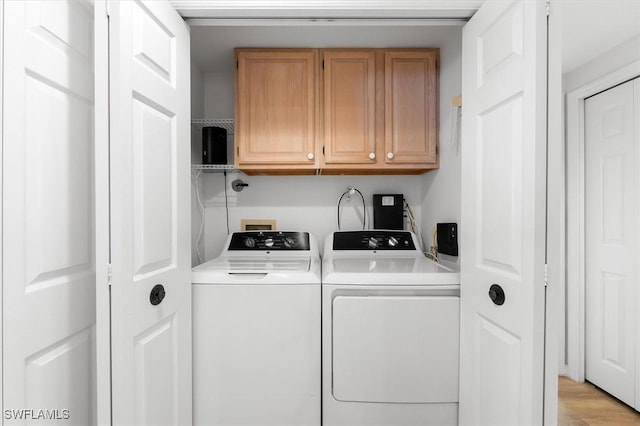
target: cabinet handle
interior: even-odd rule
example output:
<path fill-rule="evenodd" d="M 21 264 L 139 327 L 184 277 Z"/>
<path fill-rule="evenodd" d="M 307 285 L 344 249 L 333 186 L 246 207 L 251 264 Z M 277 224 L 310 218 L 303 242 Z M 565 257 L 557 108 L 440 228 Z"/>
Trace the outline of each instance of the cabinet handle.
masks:
<path fill-rule="evenodd" d="M 374 160 L 376 158 L 376 154 L 372 152 L 369 155 L 369 159 Z"/>
<path fill-rule="evenodd" d="M 313 160 L 314 159 L 314 155 L 313 153 L 309 153 L 308 152 L 307 157 L 309 160 Z"/>
<path fill-rule="evenodd" d="M 388 152 L 387 157 L 389 159 L 393 159 L 394 157 L 394 156 L 393 152 Z"/>

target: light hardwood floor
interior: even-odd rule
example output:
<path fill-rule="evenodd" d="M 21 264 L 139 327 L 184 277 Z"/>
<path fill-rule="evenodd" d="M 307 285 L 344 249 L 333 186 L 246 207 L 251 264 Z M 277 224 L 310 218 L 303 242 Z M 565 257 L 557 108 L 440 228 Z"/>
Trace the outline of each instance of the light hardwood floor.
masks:
<path fill-rule="evenodd" d="M 640 425 L 640 413 L 627 406 L 589 383 L 577 383 L 565 377 L 559 377 L 558 426 L 602 426 L 609 425 L 613 426 L 634 425 Z"/>

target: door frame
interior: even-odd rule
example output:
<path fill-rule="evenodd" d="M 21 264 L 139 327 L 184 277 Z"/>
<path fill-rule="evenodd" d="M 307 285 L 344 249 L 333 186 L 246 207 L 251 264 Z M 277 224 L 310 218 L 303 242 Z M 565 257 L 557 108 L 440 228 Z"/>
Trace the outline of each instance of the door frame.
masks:
<path fill-rule="evenodd" d="M 0 3 L 0 235 L 4 234 L 3 221 L 3 199 L 3 188 L 4 184 L 3 177 L 3 170 L 4 134 L 3 128 L 4 118 L 3 108 L 4 104 L 4 35 L 4 8 L 5 2 L 2 0 Z M 4 365 L 4 353 L 3 349 L 4 335 L 3 320 L 4 316 L 3 309 L 3 296 L 4 292 L 3 281 L 4 272 L 3 261 L 3 245 L 0 243 L 0 378 L 4 377 L 3 367 Z M 4 413 L 4 380 L 0 380 L 0 412 Z"/>
<path fill-rule="evenodd" d="M 626 66 L 586 84 L 568 93 L 566 100 L 566 250 L 566 311 L 565 316 L 566 344 L 565 351 L 566 363 L 564 371 L 571 379 L 580 382 L 585 381 L 585 276 L 585 171 L 585 99 L 636 77 L 640 77 L 640 59 Z M 636 369 L 640 368 L 640 352 L 636 342 Z M 637 342 L 640 342 L 640 327 L 636 327 Z M 636 388 L 640 389 L 640 373 L 636 378 Z M 640 307 L 640 291 L 636 291 L 636 297 Z M 640 403 L 640 396 L 636 396 L 636 404 Z"/>
<path fill-rule="evenodd" d="M 107 0 L 96 0 L 94 7 L 94 71 L 95 75 L 94 94 L 95 109 L 94 136 L 95 227 L 96 301 L 96 365 L 108 365 L 110 368 L 96 368 L 96 409 L 98 425 L 108 425 L 112 424 L 111 411 L 111 364 L 109 360 L 111 352 L 110 329 L 110 303 L 110 188 L 109 123 L 109 36 L 108 5 Z"/>

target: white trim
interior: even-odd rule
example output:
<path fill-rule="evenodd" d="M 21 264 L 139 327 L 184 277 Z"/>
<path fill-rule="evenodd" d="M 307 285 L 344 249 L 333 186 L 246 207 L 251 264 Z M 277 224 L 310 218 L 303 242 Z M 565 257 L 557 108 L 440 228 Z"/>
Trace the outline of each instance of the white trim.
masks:
<path fill-rule="evenodd" d="M 201 26 L 301 26 L 309 27 L 340 26 L 451 26 L 462 26 L 467 22 L 467 18 L 453 18 L 449 17 L 443 18 L 365 18 L 361 19 L 349 18 L 310 18 L 306 19 L 298 18 L 222 18 L 218 17 L 212 18 L 202 17 L 192 18 L 186 17 L 185 20 L 190 27 Z"/>
<path fill-rule="evenodd" d="M 458 18 L 469 19 L 482 4 L 484 0 L 460 0 L 456 1 L 446 0 L 332 0 L 218 0 L 214 1 L 200 0 L 173 0 L 169 3 L 185 18 L 357 18 Z"/>
<path fill-rule="evenodd" d="M 3 220 L 4 215 L 3 210 L 3 172 L 4 124 L 4 115 L 3 111 L 4 103 L 4 8 L 5 2 L 2 0 L 0 2 L 0 236 L 4 235 Z M 4 291 L 3 282 L 4 271 L 3 264 L 3 244 L 0 244 L 0 338 L 0 412 L 4 414 L 4 376 L 3 372 L 4 358 L 3 341 L 4 343 L 3 328 L 3 295 Z M 0 237 L 0 242 L 4 239 Z"/>
<path fill-rule="evenodd" d="M 364 0 L 170 0 L 170 4 L 176 9 L 200 8 L 219 9 L 320 9 L 326 10 L 343 9 L 400 9 L 457 10 L 478 9 L 485 0 Z"/>
<path fill-rule="evenodd" d="M 111 425 L 111 396 L 110 295 L 108 278 L 110 245 L 109 202 L 110 193 L 109 188 L 109 59 L 107 0 L 97 0 L 94 6 L 94 67 L 95 79 L 94 83 L 95 97 L 94 151 L 95 215 L 96 321 L 96 416 L 98 425 Z"/>
<path fill-rule="evenodd" d="M 635 337 L 635 395 L 635 408 L 637 411 L 640 407 L 640 321 L 640 309 L 636 308 L 635 313 L 634 324 L 636 324 Z M 640 165 L 640 120 L 636 118 L 634 127 L 635 157 L 635 161 L 636 167 L 634 171 L 634 181 L 637 185 L 636 190 L 636 212 L 640 212 L 640 171 L 637 166 Z M 635 293 L 636 307 L 640 307 L 640 262 L 636 266 L 636 280 Z M 636 108 L 640 108 L 640 79 L 634 80 L 634 101 Z M 636 241 L 635 256 L 637 259 L 640 255 L 640 227 L 635 229 L 636 235 Z M 635 111 L 636 117 L 638 117 L 638 111 Z"/>
<path fill-rule="evenodd" d="M 544 425 L 553 425 L 557 423 L 558 415 L 558 389 L 559 359 L 564 337 L 561 316 L 564 312 L 564 261 L 565 251 L 564 228 L 565 224 L 564 195 L 564 167 L 563 126 L 562 59 L 562 9 L 555 3 L 548 3 L 548 90 L 547 123 L 548 127 L 547 168 L 547 246 L 548 284 L 546 288 L 545 349 L 544 393 Z"/>
<path fill-rule="evenodd" d="M 589 97 L 640 75 L 640 59 L 616 71 L 587 84 L 567 94 L 567 141 L 566 145 L 567 159 L 566 169 L 567 173 L 567 191 L 566 195 L 567 217 L 567 317 L 567 371 L 570 378 L 581 383 L 585 379 L 585 295 L 584 276 L 585 260 L 584 215 L 584 100 Z"/>

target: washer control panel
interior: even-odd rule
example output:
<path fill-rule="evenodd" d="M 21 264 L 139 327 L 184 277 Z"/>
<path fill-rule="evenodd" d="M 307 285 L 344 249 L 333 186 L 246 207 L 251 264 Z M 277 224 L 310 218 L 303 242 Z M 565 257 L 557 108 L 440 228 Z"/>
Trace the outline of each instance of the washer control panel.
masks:
<path fill-rule="evenodd" d="M 310 250 L 309 233 L 305 232 L 262 231 L 248 231 L 246 232 L 237 232 L 232 235 L 228 250 L 269 250 L 273 251 L 292 250 Z"/>
<path fill-rule="evenodd" d="M 333 250 L 416 250 L 416 248 L 410 232 L 402 231 L 367 230 L 361 231 L 342 231 L 334 232 L 333 237 Z"/>

